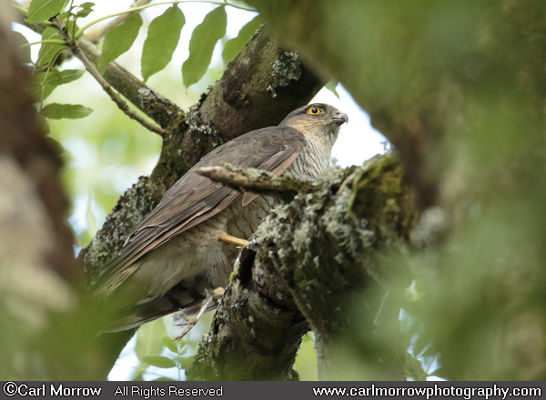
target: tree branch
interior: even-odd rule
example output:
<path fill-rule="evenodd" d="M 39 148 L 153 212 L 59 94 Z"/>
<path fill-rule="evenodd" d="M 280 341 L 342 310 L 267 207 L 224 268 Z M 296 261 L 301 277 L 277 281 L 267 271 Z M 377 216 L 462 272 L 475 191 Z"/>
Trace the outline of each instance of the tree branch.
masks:
<path fill-rule="evenodd" d="M 309 325 L 294 303 L 285 282 L 264 265 L 253 266 L 256 253 L 246 248 L 240 258 L 240 263 L 215 314 L 214 320 L 208 334 L 202 338 L 199 349 L 190 368 L 185 371 L 189 380 L 295 380 L 298 376 L 292 368 L 302 337 L 309 329 Z"/>
<path fill-rule="evenodd" d="M 120 110 L 132 119 L 136 121 L 149 130 L 157 133 L 164 138 L 168 135 L 168 131 L 150 122 L 129 108 L 129 106 L 118 93 L 113 90 L 111 86 L 100 73 L 95 65 L 90 61 L 79 47 L 77 43 L 73 43 L 71 38 L 66 31 L 63 23 L 56 18 L 53 21 L 54 26 L 58 29 L 59 33 L 69 46 L 72 52 L 84 65 L 86 69 L 95 79 L 103 89 L 116 104 Z"/>
<path fill-rule="evenodd" d="M 199 174 L 205 176 L 214 181 L 222 183 L 237 190 L 246 190 L 252 192 L 271 195 L 279 198 L 285 201 L 291 200 L 297 193 L 304 192 L 311 192 L 320 188 L 310 182 L 301 180 L 285 175 L 276 175 L 267 171 L 251 168 L 241 168 L 228 164 L 222 166 L 205 167 L 195 170 Z"/>
<path fill-rule="evenodd" d="M 184 116 L 184 112 L 175 104 L 166 98 L 157 93 L 152 89 L 125 69 L 115 62 L 110 62 L 106 67 L 103 77 L 105 81 L 115 89 L 135 106 L 159 124 L 162 128 L 167 129 L 180 123 Z M 100 52 L 92 42 L 84 37 L 77 41 L 77 46 L 94 66 L 100 56 Z M 42 33 L 45 28 L 42 24 L 29 24 L 25 21 L 26 15 L 18 9 L 18 21 L 29 28 L 38 33 Z"/>
<path fill-rule="evenodd" d="M 202 340 L 192 366 L 186 372 L 189 379 L 294 379 L 292 368 L 293 358 L 302 336 L 309 326 L 315 334 L 321 378 L 333 379 L 340 367 L 335 350 L 339 336 L 351 336 L 351 330 L 362 332 L 362 323 L 371 334 L 376 330 L 374 324 L 398 322 L 398 304 L 391 296 L 385 297 L 381 284 L 383 276 L 394 272 L 379 268 L 376 255 L 391 243 L 405 244 L 416 219 L 412 198 L 402 179 L 402 170 L 395 157 L 387 154 L 364 167 L 334 172 L 318 183 L 320 190 L 296 196 L 291 203 L 276 208 L 262 224 L 251 240 L 251 249 L 243 252 L 238 269 L 229 284 L 225 295 L 216 313 L 210 331 Z M 380 345 L 371 361 L 376 368 L 362 373 L 361 379 L 403 379 L 405 349 L 390 341 L 390 348 Z M 353 315 L 347 308 L 348 300 L 357 295 L 364 296 L 368 305 L 366 312 Z M 408 276 L 407 272 L 397 271 L 402 276 Z"/>
<path fill-rule="evenodd" d="M 157 93 L 152 89 L 121 66 L 115 62 L 110 62 L 106 67 L 103 78 L 134 105 L 159 124 L 163 128 L 175 127 L 184 118 L 184 111 L 168 99 Z M 76 42 L 90 61 L 95 64 L 100 56 L 100 52 L 95 45 L 84 37 Z"/>

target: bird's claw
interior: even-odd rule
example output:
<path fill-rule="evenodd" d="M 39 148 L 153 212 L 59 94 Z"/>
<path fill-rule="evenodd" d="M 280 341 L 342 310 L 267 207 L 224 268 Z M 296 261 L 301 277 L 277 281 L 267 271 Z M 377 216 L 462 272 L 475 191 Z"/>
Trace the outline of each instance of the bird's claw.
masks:
<path fill-rule="evenodd" d="M 183 322 L 178 323 L 174 324 L 181 327 L 186 326 L 183 332 L 172 339 L 177 341 L 181 339 L 196 325 L 200 318 L 207 309 L 210 303 L 214 300 L 216 301 L 223 297 L 226 289 L 219 287 L 212 290 L 206 290 L 206 297 L 199 311 L 195 317 L 188 317 L 182 314 Z"/>
<path fill-rule="evenodd" d="M 190 325 L 195 326 L 193 325 L 197 324 L 198 320 L 197 318 L 189 318 L 185 316 L 181 316 L 185 319 L 184 320 L 183 322 L 175 323 L 175 326 L 185 326 Z"/>
<path fill-rule="evenodd" d="M 188 318 L 184 316 L 185 321 L 180 323 L 174 324 L 177 326 L 186 326 L 186 327 L 180 334 L 173 338 L 173 340 L 177 341 L 181 340 L 184 336 L 190 332 L 192 328 L 196 325 L 199 319 L 197 318 Z"/>

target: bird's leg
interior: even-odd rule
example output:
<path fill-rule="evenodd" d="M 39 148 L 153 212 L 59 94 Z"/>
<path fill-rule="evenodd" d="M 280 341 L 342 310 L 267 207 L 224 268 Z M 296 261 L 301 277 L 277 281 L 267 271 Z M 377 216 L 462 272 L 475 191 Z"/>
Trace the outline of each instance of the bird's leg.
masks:
<path fill-rule="evenodd" d="M 226 232 L 222 232 L 219 236 L 218 238 L 219 240 L 227 243 L 236 245 L 240 247 L 247 247 L 249 243 L 249 241 L 230 235 Z"/>
<path fill-rule="evenodd" d="M 179 340 L 183 338 L 197 323 L 208 307 L 213 300 L 216 301 L 223 297 L 225 289 L 221 287 L 219 287 L 211 291 L 206 288 L 206 296 L 204 301 L 198 313 L 193 317 L 189 318 L 183 315 L 182 315 L 185 320 L 184 322 L 176 324 L 176 326 L 187 326 L 182 333 L 176 336 L 173 340 Z"/>

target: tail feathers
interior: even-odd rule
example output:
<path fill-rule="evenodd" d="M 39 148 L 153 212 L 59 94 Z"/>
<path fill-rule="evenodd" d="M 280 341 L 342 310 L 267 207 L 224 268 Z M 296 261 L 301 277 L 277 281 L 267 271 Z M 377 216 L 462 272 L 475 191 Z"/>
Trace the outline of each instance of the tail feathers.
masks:
<path fill-rule="evenodd" d="M 135 272 L 138 267 L 138 264 L 134 264 L 130 266 L 123 269 L 118 269 L 116 273 L 111 273 L 104 277 L 102 279 L 93 289 L 95 295 L 99 297 L 103 297 L 107 296 L 112 293 L 128 280 L 131 275 Z"/>
<path fill-rule="evenodd" d="M 189 293 L 186 289 L 176 286 L 162 297 L 152 300 L 143 300 L 130 310 L 118 313 L 125 316 L 113 321 L 110 327 L 106 328 L 104 332 L 116 332 L 136 328 L 146 323 L 175 312 L 180 311 L 180 316 L 191 316 L 199 311 L 202 303 L 205 300 L 205 296 L 198 296 Z M 213 302 L 211 306 L 207 307 L 207 311 L 214 309 L 216 306 Z"/>

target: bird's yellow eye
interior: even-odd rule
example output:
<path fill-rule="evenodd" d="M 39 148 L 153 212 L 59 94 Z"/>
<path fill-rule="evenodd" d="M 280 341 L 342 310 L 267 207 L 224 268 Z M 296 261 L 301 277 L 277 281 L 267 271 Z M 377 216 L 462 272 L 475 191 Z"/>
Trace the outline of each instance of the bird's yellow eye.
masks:
<path fill-rule="evenodd" d="M 315 106 L 311 106 L 307 111 L 308 114 L 316 115 L 321 113 L 322 112 L 321 108 Z"/>

